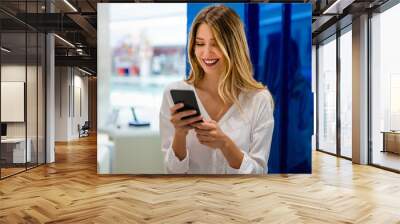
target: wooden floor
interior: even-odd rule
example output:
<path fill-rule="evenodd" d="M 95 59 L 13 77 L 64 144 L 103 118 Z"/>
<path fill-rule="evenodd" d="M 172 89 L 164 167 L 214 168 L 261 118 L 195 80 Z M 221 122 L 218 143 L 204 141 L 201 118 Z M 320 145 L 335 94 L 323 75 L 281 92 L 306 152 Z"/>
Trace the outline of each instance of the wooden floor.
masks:
<path fill-rule="evenodd" d="M 5 178 L 9 176 L 14 175 L 18 173 L 22 172 L 28 169 L 31 169 L 37 166 L 36 164 L 30 164 L 28 163 L 26 168 L 25 169 L 25 164 L 18 164 L 18 167 L 13 167 L 1 168 L 1 178 Z"/>
<path fill-rule="evenodd" d="M 223 177 L 201 176 L 182 177 L 166 176 L 100 176 L 96 174 L 96 138 L 90 137 L 67 144 L 56 144 L 56 163 L 39 167 L 0 181 L 0 223 L 178 223 L 386 223 L 400 223 L 400 175 L 368 166 L 352 165 L 350 161 L 336 158 L 319 152 L 313 153 L 313 175 L 270 175 L 262 177 L 236 176 Z"/>
<path fill-rule="evenodd" d="M 23 168 L 1 168 L 1 176 L 2 178 L 5 177 L 21 172 L 26 170 L 25 167 Z"/>
<path fill-rule="evenodd" d="M 396 170 L 400 170 L 400 154 L 398 154 L 390 152 L 383 152 L 376 150 L 373 155 L 373 163 L 379 165 L 391 168 Z"/>

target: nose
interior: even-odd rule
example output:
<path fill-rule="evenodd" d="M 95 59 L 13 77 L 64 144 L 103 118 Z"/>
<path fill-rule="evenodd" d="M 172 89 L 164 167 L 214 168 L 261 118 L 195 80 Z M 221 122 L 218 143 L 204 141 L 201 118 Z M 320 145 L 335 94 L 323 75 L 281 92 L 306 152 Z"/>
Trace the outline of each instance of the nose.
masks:
<path fill-rule="evenodd" d="M 211 45 L 205 45 L 204 52 L 203 51 L 203 55 L 205 58 L 209 58 L 208 57 L 213 55 L 213 51 Z"/>

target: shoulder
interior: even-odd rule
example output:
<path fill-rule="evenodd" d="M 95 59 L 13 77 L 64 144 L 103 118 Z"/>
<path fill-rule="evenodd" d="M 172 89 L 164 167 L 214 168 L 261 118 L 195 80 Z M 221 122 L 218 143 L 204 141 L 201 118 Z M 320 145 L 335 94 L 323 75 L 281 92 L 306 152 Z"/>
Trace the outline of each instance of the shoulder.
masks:
<path fill-rule="evenodd" d="M 272 96 L 268 89 L 264 89 L 260 90 L 252 91 L 251 95 L 252 95 L 252 106 L 254 114 L 254 118 L 257 122 L 261 122 L 273 120 L 274 106 L 274 101 Z"/>
<path fill-rule="evenodd" d="M 268 89 L 264 89 L 260 90 L 254 90 L 250 91 L 245 94 L 248 99 L 249 100 L 255 105 L 266 106 L 273 107 L 273 98 L 271 94 Z"/>

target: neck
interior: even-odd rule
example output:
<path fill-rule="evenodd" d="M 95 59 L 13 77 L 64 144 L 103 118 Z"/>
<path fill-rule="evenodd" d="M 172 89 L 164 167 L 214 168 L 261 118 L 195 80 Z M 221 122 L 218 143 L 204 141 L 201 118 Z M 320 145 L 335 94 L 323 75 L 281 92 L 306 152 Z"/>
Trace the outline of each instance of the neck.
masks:
<path fill-rule="evenodd" d="M 215 75 L 205 74 L 203 79 L 201 80 L 199 84 L 199 88 L 200 88 L 212 94 L 213 95 L 217 96 L 218 94 L 218 88 L 219 80 L 219 76 Z"/>

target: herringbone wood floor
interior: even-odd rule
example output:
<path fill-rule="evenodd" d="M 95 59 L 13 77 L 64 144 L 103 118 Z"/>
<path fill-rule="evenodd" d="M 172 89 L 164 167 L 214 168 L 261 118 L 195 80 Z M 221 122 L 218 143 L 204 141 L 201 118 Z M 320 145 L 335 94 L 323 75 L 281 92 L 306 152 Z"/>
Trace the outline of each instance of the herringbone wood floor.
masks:
<path fill-rule="evenodd" d="M 313 175 L 269 175 L 264 177 L 244 176 L 236 177 L 228 176 L 192 176 L 188 177 L 160 176 L 100 176 L 96 174 L 96 137 L 90 137 L 66 144 L 56 144 L 56 163 L 40 167 L 7 179 L 0 181 L 0 223 L 173 223 L 382 223 L 400 223 L 400 175 L 368 166 L 352 165 L 350 161 L 336 158 L 316 151 L 313 155 Z"/>

